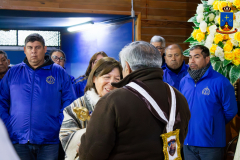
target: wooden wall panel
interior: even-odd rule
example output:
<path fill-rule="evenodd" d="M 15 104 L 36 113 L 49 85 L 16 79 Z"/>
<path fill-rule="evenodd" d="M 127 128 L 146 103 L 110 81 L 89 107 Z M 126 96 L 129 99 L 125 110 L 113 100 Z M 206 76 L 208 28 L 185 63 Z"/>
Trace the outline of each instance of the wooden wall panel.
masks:
<path fill-rule="evenodd" d="M 141 34 L 136 37 L 149 42 L 152 36 L 157 35 L 163 36 L 166 40 L 167 44 L 177 43 L 181 45 L 184 49 L 188 49 L 188 44 L 183 42 L 189 37 L 193 29 L 192 28 L 193 24 L 186 21 L 195 14 L 197 5 L 202 2 L 199 0 L 134 0 L 134 8 L 136 15 L 141 15 L 141 21 L 137 23 L 142 25 L 138 29 L 139 33 Z M 131 15 L 131 0 L 0 0 L 0 9 L 7 9 L 44 11 L 67 12 L 94 13 Z"/>

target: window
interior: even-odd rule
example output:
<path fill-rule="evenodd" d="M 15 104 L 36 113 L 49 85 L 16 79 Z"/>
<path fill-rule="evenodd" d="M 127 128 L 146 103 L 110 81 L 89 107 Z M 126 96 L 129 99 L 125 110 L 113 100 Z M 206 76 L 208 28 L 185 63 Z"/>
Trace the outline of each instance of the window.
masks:
<path fill-rule="evenodd" d="M 0 30 L 0 46 L 22 46 L 26 45 L 24 43 L 25 39 L 28 35 L 32 33 L 37 33 L 44 37 L 46 47 L 47 46 L 58 47 L 60 46 L 60 32 L 58 31 L 45 31 L 27 30 L 10 30 L 8 31 Z"/>
<path fill-rule="evenodd" d="M 15 30 L 10 30 L 6 31 L 4 30 L 0 30 L 0 38 L 1 36 L 0 41 L 0 45 L 3 46 L 9 46 L 14 45 L 14 47 L 17 43 L 17 37 L 16 39 L 17 35 L 17 31 Z"/>

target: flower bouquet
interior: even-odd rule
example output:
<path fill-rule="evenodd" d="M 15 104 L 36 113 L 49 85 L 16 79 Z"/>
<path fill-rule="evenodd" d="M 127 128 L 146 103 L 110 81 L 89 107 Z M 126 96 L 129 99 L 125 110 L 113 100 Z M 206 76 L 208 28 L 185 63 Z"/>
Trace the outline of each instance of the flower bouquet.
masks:
<path fill-rule="evenodd" d="M 215 70 L 223 75 L 229 79 L 232 84 L 235 83 L 240 76 L 240 0 L 212 0 L 204 1 L 202 0 L 202 4 L 198 4 L 197 10 L 195 16 L 189 19 L 188 22 L 193 22 L 195 26 L 193 27 L 194 29 L 190 37 L 184 42 L 190 42 L 190 48 L 184 51 L 184 56 L 189 56 L 189 51 L 192 46 L 197 45 L 203 45 L 209 48 L 211 54 L 210 57 L 211 63 L 214 69 Z M 220 15 L 223 9 L 227 6 L 232 10 L 228 11 L 233 13 L 233 24 L 232 29 L 236 31 L 226 34 L 217 31 L 218 28 L 223 27 L 220 24 Z M 222 17 L 227 19 L 228 17 Z"/>

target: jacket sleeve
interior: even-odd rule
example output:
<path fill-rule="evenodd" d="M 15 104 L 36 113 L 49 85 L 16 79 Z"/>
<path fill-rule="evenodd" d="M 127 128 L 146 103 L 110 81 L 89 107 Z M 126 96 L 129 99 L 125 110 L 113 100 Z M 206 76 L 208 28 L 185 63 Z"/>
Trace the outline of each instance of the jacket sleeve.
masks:
<path fill-rule="evenodd" d="M 71 104 L 76 98 L 75 91 L 74 91 L 70 76 L 65 72 L 67 71 L 62 71 L 64 72 L 63 74 L 62 89 L 62 99 L 61 97 L 62 103 L 62 107 L 63 105 L 62 112 L 63 110 L 63 109 Z"/>
<path fill-rule="evenodd" d="M 106 159 L 108 158 L 111 151 L 115 145 L 115 141 L 116 133 L 115 129 L 116 123 L 116 115 L 114 109 L 113 110 L 114 106 L 113 100 L 108 99 L 106 94 L 107 97 L 102 97 L 97 104 L 89 122 L 87 128 L 86 132 L 81 138 L 81 144 L 79 148 L 79 155 L 81 160 L 86 160 L 84 159 L 93 160 L 101 160 Z"/>
<path fill-rule="evenodd" d="M 7 123 L 8 125 L 8 120 L 10 116 L 9 112 L 10 108 L 10 95 L 9 80 L 10 82 L 9 78 L 10 72 L 8 71 L 3 78 L 0 83 L 0 118 L 2 119 L 6 126 L 8 126 Z"/>
<path fill-rule="evenodd" d="M 221 101 L 223 108 L 223 110 L 225 118 L 225 122 L 226 124 L 232 120 L 237 113 L 238 109 L 237 108 L 237 103 L 236 98 L 234 93 L 235 93 L 233 86 L 228 82 L 228 85 L 223 86 L 222 89 L 221 94 L 221 98 L 220 96 L 222 103 Z"/>

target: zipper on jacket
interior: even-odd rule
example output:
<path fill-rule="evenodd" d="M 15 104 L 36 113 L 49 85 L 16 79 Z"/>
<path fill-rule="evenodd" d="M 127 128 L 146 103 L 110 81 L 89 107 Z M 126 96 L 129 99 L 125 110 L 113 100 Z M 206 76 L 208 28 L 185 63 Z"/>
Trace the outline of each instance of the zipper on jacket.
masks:
<path fill-rule="evenodd" d="M 195 96 L 196 84 L 195 82 L 194 89 L 192 96 L 193 95 L 194 98 Z M 191 105 L 192 107 L 193 103 L 194 99 L 193 98 Z M 187 143 L 188 146 L 188 138 L 186 143 Z M 190 105 L 189 104 L 189 106 L 190 106 Z"/>
<path fill-rule="evenodd" d="M 30 144 L 31 138 L 30 140 L 31 134 L 31 123 L 32 111 L 32 107 L 33 101 L 32 103 L 33 99 L 32 101 L 33 97 L 34 84 L 35 80 L 35 70 L 33 70 L 32 83 L 31 96 L 31 100 L 30 113 L 30 117 L 29 130 L 29 138 L 28 139 Z"/>

